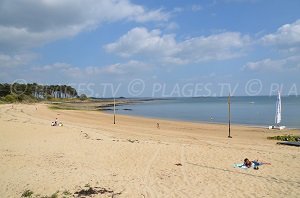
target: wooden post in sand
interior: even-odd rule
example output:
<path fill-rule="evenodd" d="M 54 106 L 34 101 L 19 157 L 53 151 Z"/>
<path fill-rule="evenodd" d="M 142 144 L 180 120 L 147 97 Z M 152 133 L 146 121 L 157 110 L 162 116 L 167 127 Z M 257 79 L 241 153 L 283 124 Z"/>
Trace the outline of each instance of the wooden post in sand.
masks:
<path fill-rule="evenodd" d="M 114 125 L 115 123 L 115 97 L 114 99 Z"/>
<path fill-rule="evenodd" d="M 231 130 L 230 132 L 231 128 L 231 115 L 230 100 L 230 94 L 229 92 L 228 101 L 228 122 L 229 120 L 228 125 L 228 129 L 229 135 L 228 133 L 228 138 L 232 138 L 231 133 L 230 135 Z"/>

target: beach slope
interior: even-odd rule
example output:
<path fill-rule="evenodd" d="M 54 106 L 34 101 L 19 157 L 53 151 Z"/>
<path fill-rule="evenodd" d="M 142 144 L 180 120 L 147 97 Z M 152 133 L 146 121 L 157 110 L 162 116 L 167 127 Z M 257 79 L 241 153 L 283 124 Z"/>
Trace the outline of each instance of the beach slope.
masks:
<path fill-rule="evenodd" d="M 243 197 L 300 197 L 300 161 L 299 148 L 281 145 L 277 145 L 275 140 L 267 140 L 267 137 L 282 134 L 300 134 L 298 130 L 290 131 L 271 131 L 266 129 L 232 125 L 232 133 L 233 139 L 227 138 L 228 134 L 227 126 L 219 124 L 205 124 L 142 118 L 117 115 L 116 124 L 113 124 L 113 115 L 96 111 L 70 110 L 59 110 L 49 109 L 46 104 L 29 105 L 20 104 L 16 105 L 0 105 L 0 193 L 1 197 L 20 197 L 26 190 L 30 190 L 36 195 L 50 195 L 58 191 L 58 194 L 71 197 L 82 188 L 107 189 L 98 193 L 94 197 Z M 233 164 L 243 162 L 244 158 L 257 159 L 272 164 L 260 166 L 259 170 L 234 168 Z M 51 123 L 56 118 L 63 123 L 63 127 L 52 127 Z"/>

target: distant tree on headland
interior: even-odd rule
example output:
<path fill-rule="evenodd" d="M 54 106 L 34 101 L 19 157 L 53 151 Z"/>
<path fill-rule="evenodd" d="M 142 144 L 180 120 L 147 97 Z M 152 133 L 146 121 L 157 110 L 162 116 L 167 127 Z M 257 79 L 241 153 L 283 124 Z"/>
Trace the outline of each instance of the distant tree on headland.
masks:
<path fill-rule="evenodd" d="M 85 100 L 89 98 L 84 94 L 82 94 L 79 96 L 80 100 Z"/>

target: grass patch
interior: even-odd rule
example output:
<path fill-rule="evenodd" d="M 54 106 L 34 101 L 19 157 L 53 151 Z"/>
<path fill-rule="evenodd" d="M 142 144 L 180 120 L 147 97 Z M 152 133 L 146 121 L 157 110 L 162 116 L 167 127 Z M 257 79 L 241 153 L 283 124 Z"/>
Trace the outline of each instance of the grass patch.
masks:
<path fill-rule="evenodd" d="M 300 141 L 300 136 L 290 135 L 291 134 L 287 135 L 283 135 L 279 136 L 267 137 L 267 139 L 275 140 L 286 141 L 292 142 L 299 141 Z"/>
<path fill-rule="evenodd" d="M 57 191 L 51 195 L 50 196 L 46 195 L 36 194 L 35 195 L 33 191 L 27 189 L 22 193 L 21 198 L 65 198 L 78 197 L 76 198 L 83 197 L 97 197 L 105 194 L 107 198 L 108 197 L 113 197 L 117 195 L 121 195 L 122 192 L 115 193 L 113 190 L 108 189 L 101 187 L 91 187 L 90 184 L 87 183 L 84 187 L 85 188 L 80 188 L 80 190 L 73 193 L 67 190 L 61 191 Z"/>
<path fill-rule="evenodd" d="M 49 109 L 56 110 L 79 110 L 77 108 L 64 106 L 56 104 L 57 105 L 52 105 L 48 107 Z"/>
<path fill-rule="evenodd" d="M 57 191 L 51 195 L 50 196 L 46 195 L 34 194 L 34 192 L 30 190 L 26 190 L 22 193 L 21 197 L 24 198 L 57 198 L 61 197 L 65 198 L 69 198 L 73 195 L 68 191 L 64 191 L 63 193 L 59 193 L 59 191 Z"/>
<path fill-rule="evenodd" d="M 67 190 L 66 190 L 62 193 L 64 197 L 65 196 L 71 196 L 73 194 Z"/>
<path fill-rule="evenodd" d="M 49 197 L 52 198 L 58 198 L 58 195 L 59 191 L 58 191 L 54 193 Z"/>

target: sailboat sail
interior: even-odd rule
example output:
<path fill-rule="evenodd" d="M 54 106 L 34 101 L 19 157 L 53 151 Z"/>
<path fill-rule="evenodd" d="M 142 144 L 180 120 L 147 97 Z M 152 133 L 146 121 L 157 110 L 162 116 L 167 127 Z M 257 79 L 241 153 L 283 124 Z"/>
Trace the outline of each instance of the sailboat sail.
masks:
<path fill-rule="evenodd" d="M 281 121 L 281 99 L 280 92 L 278 92 L 278 96 L 276 106 L 276 111 L 275 120 L 275 124 L 279 125 Z"/>

